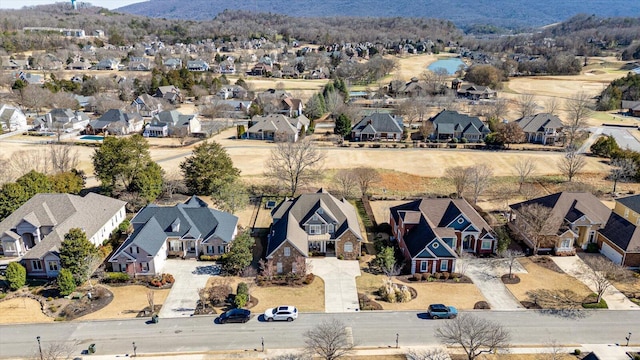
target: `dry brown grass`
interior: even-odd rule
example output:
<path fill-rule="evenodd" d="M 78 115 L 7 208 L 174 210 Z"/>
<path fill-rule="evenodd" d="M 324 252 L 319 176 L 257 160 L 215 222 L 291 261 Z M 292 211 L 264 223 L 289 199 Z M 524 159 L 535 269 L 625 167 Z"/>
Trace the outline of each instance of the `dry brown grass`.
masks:
<path fill-rule="evenodd" d="M 513 295 L 520 301 L 528 301 L 533 302 L 534 300 L 530 295 L 531 291 L 537 292 L 543 290 L 552 296 L 557 296 L 557 300 L 549 299 L 547 295 L 544 299 L 538 299 L 538 303 L 545 308 L 555 308 L 580 307 L 582 300 L 593 293 L 587 286 L 575 278 L 566 274 L 553 271 L 534 263 L 528 258 L 522 258 L 518 260 L 527 271 L 529 273 L 517 274 L 520 279 L 520 283 L 516 284 L 506 285 Z"/>
<path fill-rule="evenodd" d="M 136 285 L 130 285 L 128 286 L 110 287 L 106 286 L 113 294 L 113 301 L 103 309 L 76 319 L 80 321 L 89 320 L 114 319 L 135 318 L 139 312 L 148 306 L 147 293 L 150 289 L 144 286 Z M 160 290 L 153 290 L 155 305 L 159 305 L 163 304 L 171 289 L 162 289 Z"/>
<path fill-rule="evenodd" d="M 482 354 L 476 359 L 481 360 L 540 360 L 546 359 L 545 355 L 551 358 L 550 355 L 552 354 L 500 354 L 496 355 L 492 354 Z M 558 354 L 555 359 L 562 360 L 575 360 L 578 358 L 574 355 L 568 354 Z"/>
<path fill-rule="evenodd" d="M 53 322 L 54 319 L 43 314 L 40 303 L 34 299 L 23 297 L 6 300 L 1 302 L 0 303 L 0 324 L 31 323 L 38 323 Z"/>
<path fill-rule="evenodd" d="M 300 312 L 324 312 L 325 308 L 325 299 L 324 282 L 321 278 L 316 276 L 312 283 L 303 287 L 289 287 L 281 286 L 259 287 L 253 287 L 252 294 L 260 301 L 255 307 L 251 309 L 254 313 L 258 314 L 263 312 L 267 309 L 275 306 L 284 305 L 292 305 L 297 307 Z"/>
<path fill-rule="evenodd" d="M 384 310 L 421 310 L 426 311 L 429 304 L 438 303 L 445 303 L 448 305 L 452 305 L 459 309 L 473 309 L 476 302 L 481 301 L 486 301 L 474 284 L 427 282 L 405 284 L 417 290 L 417 298 L 405 303 L 390 303 L 379 300 L 375 300 L 383 306 Z M 356 278 L 356 284 L 359 293 L 366 293 L 371 299 L 376 299 L 375 293 L 383 283 L 386 276 L 382 275 L 375 275 L 362 271 L 362 275 Z"/>

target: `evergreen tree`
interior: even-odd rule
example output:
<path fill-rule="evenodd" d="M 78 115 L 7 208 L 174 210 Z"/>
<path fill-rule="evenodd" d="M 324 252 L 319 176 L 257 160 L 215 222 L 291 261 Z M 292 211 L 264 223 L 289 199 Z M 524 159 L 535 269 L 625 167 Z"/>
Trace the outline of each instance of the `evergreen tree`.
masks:
<path fill-rule="evenodd" d="M 62 268 L 59 272 L 57 278 L 57 284 L 60 294 L 64 296 L 70 295 L 76 288 L 76 284 L 72 273 L 68 269 Z"/>
<path fill-rule="evenodd" d="M 26 270 L 20 263 L 16 262 L 12 262 L 8 264 L 6 271 L 6 280 L 9 284 L 9 288 L 14 291 L 19 289 L 23 287 L 26 283 Z"/>
<path fill-rule="evenodd" d="M 255 244 L 255 241 L 248 231 L 244 231 L 236 237 L 231 245 L 230 250 L 224 256 L 224 262 L 223 269 L 230 274 L 235 275 L 251 264 L 253 257 L 252 249 Z"/>
<path fill-rule="evenodd" d="M 89 257 L 97 253 L 97 248 L 88 240 L 84 231 L 78 228 L 72 228 L 64 237 L 59 249 L 61 263 L 61 267 L 71 272 L 75 281 L 78 285 L 86 281 L 89 275 L 88 263 Z"/>
<path fill-rule="evenodd" d="M 344 137 L 348 136 L 351 132 L 351 121 L 348 117 L 348 116 L 344 114 L 340 114 L 337 119 L 336 118 L 334 132 Z"/>
<path fill-rule="evenodd" d="M 200 144 L 194 148 L 193 155 L 185 159 L 180 165 L 185 181 L 186 186 L 191 194 L 210 195 L 216 192 L 226 184 L 232 183 L 238 178 L 240 171 L 234 167 L 231 159 L 224 148 L 214 140 Z"/>
<path fill-rule="evenodd" d="M 0 191 L 0 221 L 7 217 L 16 210 L 23 204 L 31 198 L 20 184 L 16 183 L 4 183 Z"/>

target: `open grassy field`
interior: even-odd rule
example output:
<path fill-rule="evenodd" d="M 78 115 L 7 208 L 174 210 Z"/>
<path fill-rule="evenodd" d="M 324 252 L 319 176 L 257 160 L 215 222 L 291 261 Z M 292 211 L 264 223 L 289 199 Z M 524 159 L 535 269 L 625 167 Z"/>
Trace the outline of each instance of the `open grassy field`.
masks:
<path fill-rule="evenodd" d="M 15 298 L 0 302 L 0 324 L 29 323 L 38 323 L 53 322 L 54 319 L 43 314 L 40 303 L 34 299 L 23 297 Z"/>

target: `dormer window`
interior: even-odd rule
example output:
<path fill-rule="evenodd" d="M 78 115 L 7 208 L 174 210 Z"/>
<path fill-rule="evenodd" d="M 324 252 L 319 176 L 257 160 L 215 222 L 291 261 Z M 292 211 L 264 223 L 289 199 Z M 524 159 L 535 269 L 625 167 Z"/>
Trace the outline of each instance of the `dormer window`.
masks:
<path fill-rule="evenodd" d="M 312 216 L 312 220 L 317 221 L 318 219 L 318 218 L 317 214 L 315 214 Z"/>
<path fill-rule="evenodd" d="M 323 209 L 321 208 L 320 207 L 317 211 L 318 214 L 323 214 Z"/>
<path fill-rule="evenodd" d="M 179 232 L 180 226 L 180 219 L 176 219 L 171 225 L 171 231 L 174 232 Z"/>
<path fill-rule="evenodd" d="M 463 224 L 465 220 L 465 219 L 461 217 L 460 218 L 459 217 L 457 221 L 459 224 Z"/>

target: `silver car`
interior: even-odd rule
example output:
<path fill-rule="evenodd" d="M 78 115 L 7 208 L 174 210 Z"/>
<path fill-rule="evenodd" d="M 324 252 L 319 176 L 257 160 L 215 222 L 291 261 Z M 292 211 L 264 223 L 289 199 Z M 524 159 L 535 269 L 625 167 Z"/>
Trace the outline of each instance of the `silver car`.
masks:
<path fill-rule="evenodd" d="M 275 320 L 278 321 L 288 321 L 290 322 L 298 318 L 298 311 L 296 307 L 292 306 L 277 306 L 279 307 L 267 309 L 264 314 L 264 319 L 270 322 Z"/>

